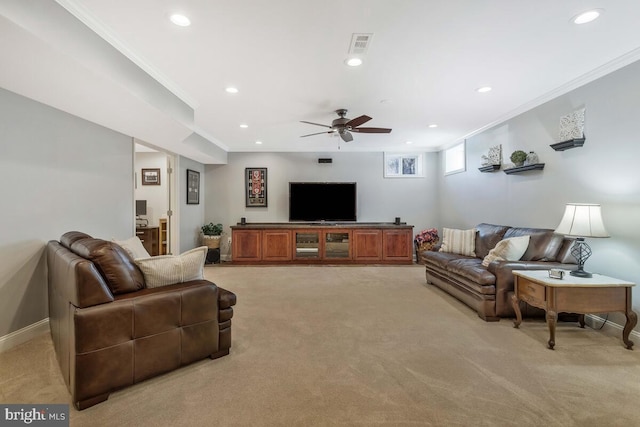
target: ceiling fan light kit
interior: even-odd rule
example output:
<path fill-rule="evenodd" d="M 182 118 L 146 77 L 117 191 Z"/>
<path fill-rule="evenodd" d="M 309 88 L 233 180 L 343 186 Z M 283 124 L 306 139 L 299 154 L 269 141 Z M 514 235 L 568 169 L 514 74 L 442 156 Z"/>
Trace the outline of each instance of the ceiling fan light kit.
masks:
<path fill-rule="evenodd" d="M 344 142 L 354 141 L 351 132 L 364 133 L 390 133 L 393 129 L 387 128 L 359 127 L 372 119 L 371 117 L 364 115 L 352 119 L 346 118 L 347 110 L 345 109 L 339 109 L 335 111 L 339 118 L 333 120 L 331 126 L 307 121 L 302 121 L 300 122 L 328 128 L 331 130 L 304 135 L 300 137 L 305 137 L 323 134 L 338 134 Z"/>

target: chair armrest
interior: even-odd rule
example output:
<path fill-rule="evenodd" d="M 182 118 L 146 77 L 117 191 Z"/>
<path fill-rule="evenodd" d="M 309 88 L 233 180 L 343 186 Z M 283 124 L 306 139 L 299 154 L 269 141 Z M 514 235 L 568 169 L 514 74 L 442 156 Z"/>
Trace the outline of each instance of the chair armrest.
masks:
<path fill-rule="evenodd" d="M 235 294 L 225 289 L 218 287 L 218 299 L 219 309 L 225 309 L 230 307 L 236 305 L 237 298 Z"/>

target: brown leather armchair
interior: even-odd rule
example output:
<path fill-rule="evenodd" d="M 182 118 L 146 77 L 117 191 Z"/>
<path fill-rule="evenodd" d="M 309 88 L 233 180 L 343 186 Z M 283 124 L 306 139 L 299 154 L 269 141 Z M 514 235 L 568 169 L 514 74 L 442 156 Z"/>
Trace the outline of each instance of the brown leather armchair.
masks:
<path fill-rule="evenodd" d="M 236 295 L 206 280 L 197 280 L 156 288 L 146 289 L 143 275 L 126 251 L 113 242 L 97 239 L 80 232 L 68 232 L 58 241 L 49 241 L 47 250 L 49 293 L 50 327 L 58 362 L 76 408 L 81 410 L 106 400 L 111 392 L 207 357 L 214 359 L 228 354 L 231 346 L 231 321 Z"/>

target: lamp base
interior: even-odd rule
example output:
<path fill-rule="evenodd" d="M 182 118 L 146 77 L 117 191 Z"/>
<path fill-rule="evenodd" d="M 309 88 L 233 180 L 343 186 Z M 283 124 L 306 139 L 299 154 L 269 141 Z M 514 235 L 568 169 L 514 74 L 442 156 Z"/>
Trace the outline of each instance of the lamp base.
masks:
<path fill-rule="evenodd" d="M 571 273 L 569 274 L 576 277 L 586 278 L 590 278 L 592 277 L 592 273 L 584 271 L 585 270 L 580 269 L 569 272 Z"/>

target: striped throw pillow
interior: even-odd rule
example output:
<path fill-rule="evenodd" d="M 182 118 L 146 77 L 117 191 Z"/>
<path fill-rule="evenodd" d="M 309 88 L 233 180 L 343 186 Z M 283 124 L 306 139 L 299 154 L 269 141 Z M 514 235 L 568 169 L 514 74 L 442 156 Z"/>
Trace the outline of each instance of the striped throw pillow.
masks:
<path fill-rule="evenodd" d="M 208 249 L 205 245 L 185 252 L 177 256 L 166 255 L 140 259 L 135 259 L 135 262 L 143 273 L 147 288 L 152 288 L 170 285 L 204 278 L 203 274 L 204 264 Z"/>
<path fill-rule="evenodd" d="M 443 242 L 440 249 L 440 252 L 445 252 L 457 254 L 474 257 L 476 256 L 475 251 L 475 239 L 477 230 L 475 228 L 467 230 L 463 230 L 443 228 Z"/>

